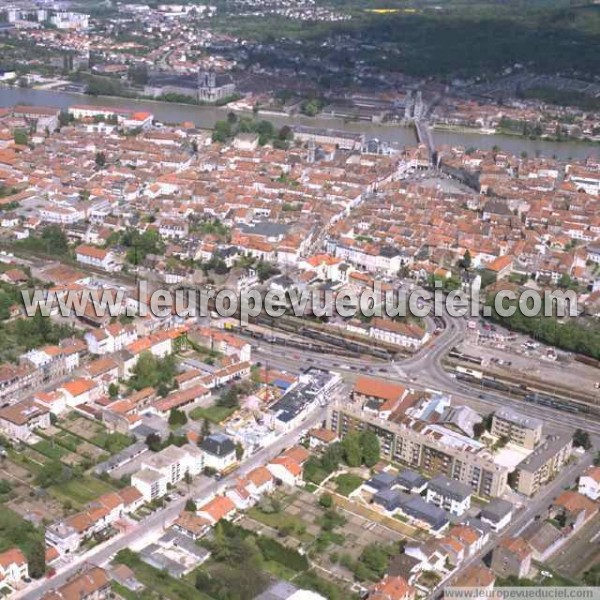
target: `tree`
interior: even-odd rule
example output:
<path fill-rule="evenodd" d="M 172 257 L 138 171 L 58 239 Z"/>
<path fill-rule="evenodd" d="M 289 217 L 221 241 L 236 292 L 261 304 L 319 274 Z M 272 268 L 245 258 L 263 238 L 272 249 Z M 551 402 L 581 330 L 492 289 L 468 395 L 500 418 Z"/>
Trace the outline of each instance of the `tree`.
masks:
<path fill-rule="evenodd" d="M 26 554 L 28 561 L 28 569 L 30 577 L 37 579 L 41 578 L 45 573 L 46 569 L 45 556 L 45 546 L 40 540 L 32 543 Z"/>
<path fill-rule="evenodd" d="M 46 463 L 37 474 L 35 481 L 39 487 L 46 488 L 56 484 L 63 484 L 69 481 L 73 476 L 72 470 L 66 467 L 58 460 L 53 460 Z"/>
<path fill-rule="evenodd" d="M 363 571 L 359 574 L 367 576 L 365 578 L 376 580 L 380 579 L 384 574 L 388 565 L 389 557 L 385 548 L 379 544 L 368 544 L 363 550 L 358 560 L 359 564 L 363 565 Z"/>
<path fill-rule="evenodd" d="M 230 408 L 237 408 L 239 405 L 239 401 L 240 391 L 237 386 L 233 385 L 224 390 L 219 397 L 216 403 L 219 406 Z"/>
<path fill-rule="evenodd" d="M 209 420 L 206 418 L 204 418 L 202 423 L 201 430 L 201 437 L 204 438 L 208 437 L 211 433 L 211 426 Z"/>
<path fill-rule="evenodd" d="M 362 451 L 360 441 L 360 434 L 357 432 L 352 432 L 345 436 L 342 442 L 342 446 L 345 462 L 351 467 L 359 467 L 362 463 Z"/>
<path fill-rule="evenodd" d="M 197 509 L 196 503 L 195 503 L 193 499 L 189 498 L 186 501 L 184 509 L 187 512 L 191 512 L 195 513 Z"/>
<path fill-rule="evenodd" d="M 319 498 L 319 505 L 324 508 L 328 509 L 332 507 L 333 505 L 333 499 L 330 493 L 323 493 Z"/>
<path fill-rule="evenodd" d="M 168 422 L 170 426 L 180 426 L 185 425 L 188 421 L 187 415 L 184 411 L 174 408 L 170 412 Z"/>
<path fill-rule="evenodd" d="M 26 131 L 22 129 L 16 129 L 13 136 L 14 142 L 15 144 L 20 145 L 27 145 L 28 141 L 28 136 Z"/>
<path fill-rule="evenodd" d="M 119 385 L 113 382 L 108 386 L 108 394 L 110 399 L 114 399 L 118 397 L 119 391 Z"/>
<path fill-rule="evenodd" d="M 151 433 L 147 435 L 145 442 L 148 448 L 153 452 L 159 452 L 162 448 L 162 443 L 160 435 L 156 433 Z"/>
<path fill-rule="evenodd" d="M 100 151 L 96 153 L 95 158 L 95 163 L 97 167 L 97 168 L 102 169 L 106 166 L 106 156 L 104 152 Z"/>
<path fill-rule="evenodd" d="M 241 461 L 244 455 L 244 449 L 243 445 L 239 442 L 237 442 L 235 446 L 235 449 L 236 459 L 238 462 Z"/>
<path fill-rule="evenodd" d="M 583 573 L 583 580 L 586 585 L 592 587 L 596 587 L 600 586 L 600 564 L 596 564 L 588 570 Z"/>
<path fill-rule="evenodd" d="M 587 451 L 592 447 L 589 433 L 578 428 L 574 433 L 573 438 L 573 443 L 576 447 L 580 447 Z"/>
<path fill-rule="evenodd" d="M 472 265 L 472 259 L 470 251 L 467 249 L 464 254 L 462 260 L 461 258 L 460 264 L 461 268 L 465 269 L 466 270 L 470 269 Z"/>
<path fill-rule="evenodd" d="M 485 424 L 482 420 L 482 422 L 476 423 L 473 426 L 474 437 L 478 439 L 479 438 L 484 434 L 486 430 Z"/>
<path fill-rule="evenodd" d="M 362 460 L 367 467 L 372 467 L 379 462 L 380 456 L 380 446 L 378 437 L 373 431 L 363 431 L 360 436 L 360 445 L 362 453 Z"/>
<path fill-rule="evenodd" d="M 342 446 L 340 442 L 336 442 L 336 443 L 329 445 L 325 450 L 321 458 L 321 464 L 323 468 L 329 473 L 331 473 L 337 469 L 343 457 L 343 450 Z"/>
<path fill-rule="evenodd" d="M 176 373 L 176 364 L 174 355 L 170 355 L 160 360 L 150 352 L 146 351 L 141 354 L 136 364 L 132 370 L 132 377 L 128 380 L 127 385 L 131 388 L 137 391 L 149 387 L 158 387 L 162 382 L 171 388 L 173 380 Z"/>

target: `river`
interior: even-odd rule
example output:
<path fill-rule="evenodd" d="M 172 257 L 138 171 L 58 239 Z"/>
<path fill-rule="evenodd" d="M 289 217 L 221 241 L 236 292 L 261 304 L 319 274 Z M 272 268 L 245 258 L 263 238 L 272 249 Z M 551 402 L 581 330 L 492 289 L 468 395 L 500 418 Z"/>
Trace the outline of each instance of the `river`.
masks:
<path fill-rule="evenodd" d="M 41 90 L 0 86 L 0 107 L 8 107 L 19 103 L 33 105 L 49 106 L 65 109 L 74 104 L 131 108 L 152 112 L 158 120 L 168 123 L 192 122 L 202 128 L 212 128 L 217 120 L 223 119 L 228 111 L 226 107 L 197 106 L 146 100 L 140 100 L 112 97 L 96 97 L 75 93 L 50 90 Z M 497 146 L 503 150 L 518 155 L 525 151 L 530 155 L 555 156 L 561 159 L 578 158 L 585 158 L 593 153 L 600 154 L 598 145 L 574 142 L 555 142 L 544 140 L 533 140 L 511 136 L 493 135 L 484 135 L 476 133 L 455 132 L 434 130 L 433 134 L 436 145 L 448 144 L 487 149 Z M 364 133 L 367 139 L 374 138 L 404 146 L 416 145 L 415 133 L 412 128 L 393 125 L 381 125 L 364 122 L 348 122 L 334 118 L 312 118 L 299 115 L 290 116 L 282 115 L 265 114 L 262 116 L 278 126 L 303 124 L 318 127 L 332 128 Z"/>

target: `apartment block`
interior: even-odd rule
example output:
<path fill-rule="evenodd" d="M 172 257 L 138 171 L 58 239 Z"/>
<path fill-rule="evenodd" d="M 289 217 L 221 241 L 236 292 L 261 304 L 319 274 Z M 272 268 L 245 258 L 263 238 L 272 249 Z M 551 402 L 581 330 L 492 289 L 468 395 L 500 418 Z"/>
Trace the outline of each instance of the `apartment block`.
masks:
<path fill-rule="evenodd" d="M 508 469 L 495 463 L 491 454 L 483 444 L 436 424 L 429 424 L 417 419 L 403 417 L 391 422 L 368 414 L 363 411 L 360 403 L 349 402 L 330 405 L 327 418 L 327 427 L 342 437 L 352 431 L 371 430 L 379 437 L 382 456 L 433 476 L 442 475 L 467 485 L 480 496 L 489 497 L 501 496 L 506 490 Z"/>
<path fill-rule="evenodd" d="M 515 478 L 514 487 L 517 492 L 530 496 L 534 495 L 540 488 L 557 474 L 569 459 L 572 449 L 572 437 L 566 434 L 554 434 L 548 436 L 531 454 L 517 465 L 515 472 Z"/>
<path fill-rule="evenodd" d="M 513 443 L 528 449 L 533 450 L 540 441 L 542 436 L 542 421 L 534 418 L 525 416 L 509 408 L 501 408 L 494 413 L 492 420 L 491 434 L 500 437 L 504 437 Z"/>

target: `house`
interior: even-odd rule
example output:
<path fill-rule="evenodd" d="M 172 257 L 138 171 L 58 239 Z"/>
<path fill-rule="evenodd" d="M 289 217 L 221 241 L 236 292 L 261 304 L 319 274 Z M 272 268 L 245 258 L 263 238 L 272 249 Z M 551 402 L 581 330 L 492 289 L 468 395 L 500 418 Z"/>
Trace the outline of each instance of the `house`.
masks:
<path fill-rule="evenodd" d="M 111 595 L 111 586 L 110 579 L 106 571 L 100 567 L 94 566 L 80 573 L 63 585 L 43 596 L 41 600 L 103 600 L 108 599 Z"/>
<path fill-rule="evenodd" d="M 513 268 L 513 257 L 506 255 L 497 258 L 493 260 L 486 265 L 486 269 L 495 275 L 497 280 L 503 279 L 509 276 Z"/>
<path fill-rule="evenodd" d="M 220 521 L 222 519 L 229 519 L 236 513 L 236 507 L 232 500 L 226 496 L 217 496 L 198 509 L 197 514 L 201 518 L 205 519 L 213 525 Z"/>
<path fill-rule="evenodd" d="M 591 466 L 580 476 L 578 489 L 579 493 L 595 501 L 600 499 L 600 466 Z"/>
<path fill-rule="evenodd" d="M 94 401 L 101 395 L 101 388 L 97 386 L 95 382 L 88 378 L 82 377 L 70 380 L 61 385 L 59 389 L 65 395 L 66 403 L 69 407 L 74 407 Z"/>
<path fill-rule="evenodd" d="M 26 558 L 22 551 L 16 546 L 1 553 L 0 554 L 0 577 L 1 585 L 7 583 L 13 588 L 17 586 L 20 582 L 29 577 L 28 568 L 28 563 Z"/>
<path fill-rule="evenodd" d="M 266 467 L 276 480 L 279 480 L 283 483 L 290 486 L 299 486 L 303 484 L 303 480 L 302 476 L 303 472 L 302 466 L 298 462 L 287 456 L 283 455 L 277 457 L 267 464 Z"/>
<path fill-rule="evenodd" d="M 448 560 L 448 553 L 439 542 L 436 538 L 431 538 L 425 542 L 410 542 L 406 544 L 404 551 L 408 556 L 415 558 L 420 561 L 425 570 L 437 572 L 443 572 L 446 568 Z"/>
<path fill-rule="evenodd" d="M 496 580 L 496 577 L 493 572 L 481 563 L 474 563 L 461 570 L 457 575 L 450 579 L 445 587 L 448 588 L 476 588 L 477 593 L 468 596 L 474 600 L 488 600 L 491 596 L 492 591 Z"/>
<path fill-rule="evenodd" d="M 444 509 L 455 515 L 460 516 L 470 508 L 472 489 L 468 486 L 455 480 L 449 478 L 444 475 L 439 475 L 429 481 L 426 494 L 426 501 Z"/>
<path fill-rule="evenodd" d="M 204 562 L 210 557 L 210 552 L 200 546 L 192 539 L 171 528 L 155 542 L 150 544 L 141 550 L 139 554 L 142 561 L 174 578 L 180 578 L 187 574 Z"/>
<path fill-rule="evenodd" d="M 204 454 L 204 466 L 215 470 L 219 472 L 225 471 L 237 462 L 235 443 L 228 436 L 219 433 L 210 435 L 205 437 L 199 446 Z"/>
<path fill-rule="evenodd" d="M 12 439 L 22 441 L 26 441 L 35 429 L 44 429 L 50 427 L 50 412 L 49 408 L 33 399 L 28 399 L 0 409 L 0 430 Z"/>
<path fill-rule="evenodd" d="M 578 492 L 570 490 L 565 490 L 554 501 L 549 512 L 552 517 L 562 523 L 564 527 L 568 527 L 574 530 L 579 529 L 587 520 L 598 512 L 599 505 L 582 494 Z"/>
<path fill-rule="evenodd" d="M 107 271 L 112 272 L 120 270 L 120 265 L 118 264 L 112 251 L 84 244 L 76 247 L 76 260 L 82 264 Z"/>
<path fill-rule="evenodd" d="M 372 587 L 369 591 L 367 598 L 370 600 L 414 600 L 415 596 L 415 589 L 407 583 L 403 577 L 386 575 L 383 579 Z"/>
<path fill-rule="evenodd" d="M 504 578 L 512 575 L 521 578 L 525 578 L 530 571 L 533 552 L 527 541 L 520 537 L 510 537 L 501 539 L 499 543 L 494 550 L 492 556 L 491 568 L 499 577 Z"/>
<path fill-rule="evenodd" d="M 522 537 L 525 539 L 532 549 L 534 561 L 542 562 L 549 558 L 560 546 L 566 538 L 562 534 L 559 528 L 547 521 L 539 520 L 533 520 L 521 533 Z"/>
<path fill-rule="evenodd" d="M 473 527 L 466 524 L 456 524 L 448 532 L 447 536 L 458 540 L 463 546 L 466 552 L 466 556 L 472 556 L 483 548 L 489 538 L 485 533 Z"/>
<path fill-rule="evenodd" d="M 178 532 L 189 537 L 194 541 L 204 536 L 211 528 L 211 522 L 208 520 L 192 512 L 184 511 L 179 516 L 172 526 Z"/>
<path fill-rule="evenodd" d="M 411 493 L 420 494 L 427 488 L 428 479 L 417 472 L 409 469 L 405 469 L 400 472 L 396 478 L 395 484 L 399 487 Z"/>
<path fill-rule="evenodd" d="M 494 532 L 499 532 L 510 523 L 514 513 L 514 506 L 509 501 L 498 498 L 494 498 L 481 511 L 479 517 L 483 522 L 489 525 Z"/>
<path fill-rule="evenodd" d="M 316 428 L 312 429 L 308 432 L 310 449 L 313 449 L 321 447 L 326 446 L 338 440 L 338 437 L 336 433 L 328 429 L 324 428 Z"/>
<path fill-rule="evenodd" d="M 377 317 L 372 320 L 369 335 L 373 338 L 382 342 L 414 350 L 418 349 L 422 346 L 429 340 L 430 336 L 429 332 L 424 328 L 413 323 L 400 321 L 394 321 L 387 319 Z"/>
<path fill-rule="evenodd" d="M 123 503 L 123 512 L 128 513 L 134 512 L 140 508 L 144 504 L 144 499 L 141 493 L 134 486 L 129 486 L 117 492 Z"/>
<path fill-rule="evenodd" d="M 259 466 L 248 473 L 245 478 L 244 481 L 246 489 L 253 495 L 258 497 L 263 495 L 272 493 L 275 488 L 275 479 L 270 471 L 265 466 Z"/>
<path fill-rule="evenodd" d="M 398 407 L 407 394 L 407 389 L 402 385 L 368 377 L 361 376 L 357 379 L 352 392 L 353 401 L 364 403 L 364 410 L 368 412 L 374 413 L 382 418 L 388 418 Z"/>

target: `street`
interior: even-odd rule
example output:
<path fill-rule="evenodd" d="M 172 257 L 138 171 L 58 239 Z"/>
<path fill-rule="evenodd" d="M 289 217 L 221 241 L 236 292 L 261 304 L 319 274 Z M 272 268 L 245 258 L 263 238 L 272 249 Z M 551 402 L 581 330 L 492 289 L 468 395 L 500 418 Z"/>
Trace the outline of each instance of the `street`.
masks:
<path fill-rule="evenodd" d="M 13 597 L 25 600 L 37 600 L 50 590 L 60 586 L 75 575 L 78 570 L 87 564 L 103 565 L 109 562 L 114 554 L 125 548 L 140 547 L 145 540 L 156 539 L 164 529 L 174 521 L 184 508 L 186 498 L 177 498 L 163 509 L 156 511 L 127 532 L 109 540 L 76 557 L 73 561 L 58 571 L 53 578 L 34 581 L 23 591 Z M 274 443 L 246 459 L 237 470 L 220 480 L 194 488 L 192 483 L 190 494 L 192 498 L 208 498 L 258 466 L 265 464 L 286 448 L 294 444 L 301 432 L 321 422 L 325 418 L 326 407 L 319 407 L 303 422 L 293 429 L 279 437 Z"/>

